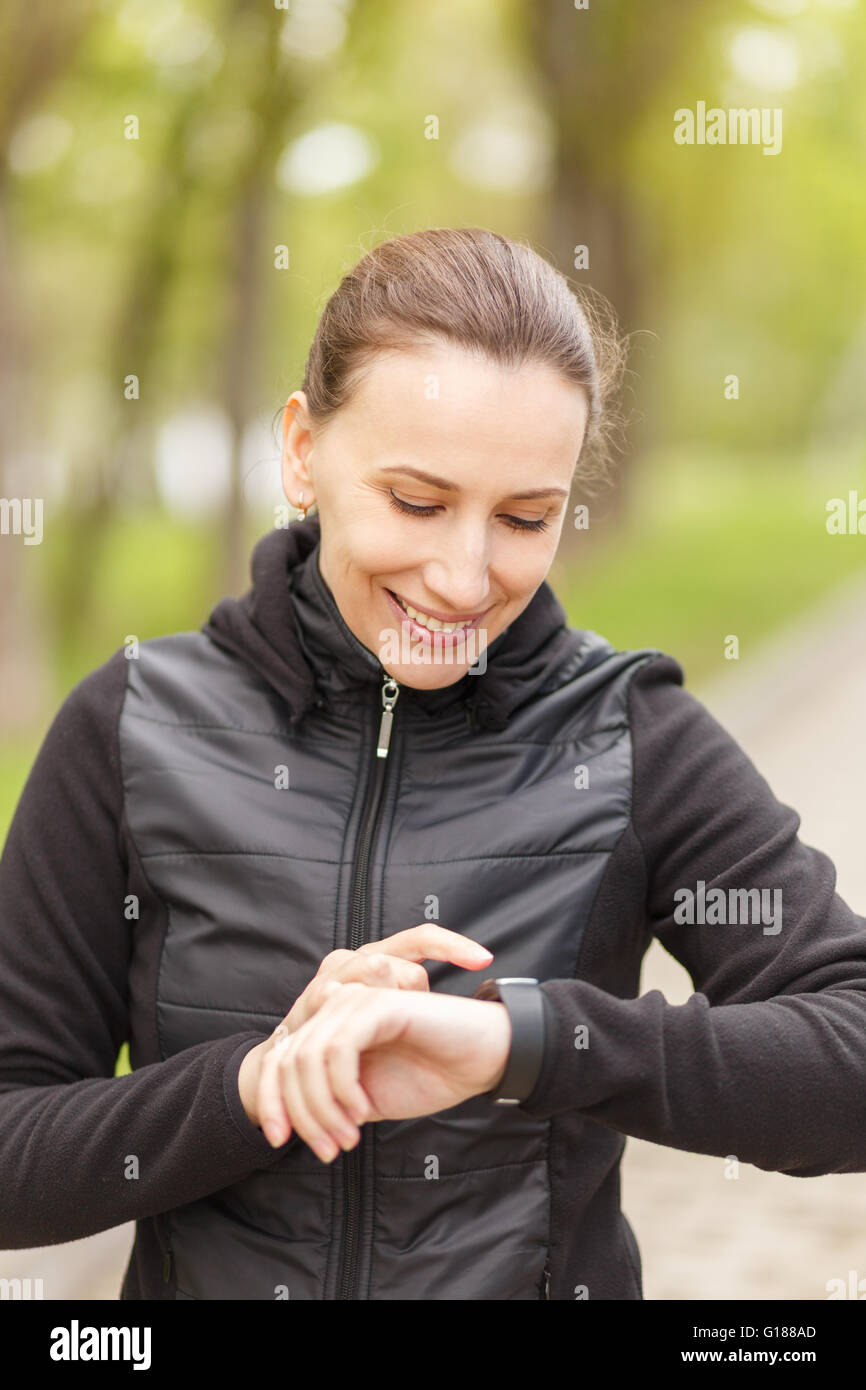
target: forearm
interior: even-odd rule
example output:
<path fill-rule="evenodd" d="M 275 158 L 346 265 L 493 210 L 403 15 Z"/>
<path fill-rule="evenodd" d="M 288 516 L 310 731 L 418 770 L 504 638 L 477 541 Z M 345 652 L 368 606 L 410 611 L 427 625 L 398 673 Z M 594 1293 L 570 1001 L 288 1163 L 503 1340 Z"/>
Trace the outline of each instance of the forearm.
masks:
<path fill-rule="evenodd" d="M 542 986 L 558 1017 L 542 1073 L 524 1108 L 547 1117 L 570 1109 L 650 1142 L 718 1156 L 734 1155 L 761 1168 L 801 1175 L 866 1170 L 866 923 L 835 892 L 835 868 L 826 854 L 798 840 L 799 817 L 793 808 L 778 801 L 763 776 L 723 726 L 682 686 L 683 670 L 666 655 L 642 668 L 629 686 L 633 773 L 632 821 L 621 841 L 632 888 L 619 894 L 616 865 L 598 896 L 599 908 L 583 939 L 572 979 L 548 981 Z M 632 999 L 639 958 L 653 935 L 688 972 L 696 992 L 683 1006 L 670 1006 L 657 990 Z M 720 916 L 682 911 L 684 888 L 696 895 L 701 883 L 731 909 Z M 771 922 L 740 907 L 743 892 L 763 902 L 767 893 L 777 913 Z"/>
<path fill-rule="evenodd" d="M 522 1108 L 543 1119 L 572 1109 L 625 1133 L 662 1145 L 722 1157 L 732 1155 L 759 1168 L 802 1176 L 866 1170 L 866 992 L 853 988 L 714 1007 L 699 993 L 680 1006 L 669 1005 L 657 989 L 637 999 L 619 999 L 581 980 L 557 980 L 541 985 L 555 1013 L 554 1033 L 538 1083 Z"/>
<path fill-rule="evenodd" d="M 73 1240 L 200 1199 L 247 1176 L 253 1170 L 276 1160 L 285 1149 L 273 1149 L 243 1112 L 236 1079 L 243 1055 L 262 1035 L 249 1033 L 205 1043 L 121 1077 L 85 1079 L 65 1085 L 8 1087 L 0 1095 L 0 1248 L 19 1249 Z"/>

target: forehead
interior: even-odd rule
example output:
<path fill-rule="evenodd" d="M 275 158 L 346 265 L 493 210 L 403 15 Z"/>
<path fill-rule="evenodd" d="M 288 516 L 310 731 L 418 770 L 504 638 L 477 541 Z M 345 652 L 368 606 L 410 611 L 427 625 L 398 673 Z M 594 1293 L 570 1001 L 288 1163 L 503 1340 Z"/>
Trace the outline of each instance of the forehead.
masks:
<path fill-rule="evenodd" d="M 586 422 L 587 402 L 585 392 L 544 364 L 530 363 L 515 367 L 501 365 L 480 354 L 457 347 L 440 345 L 380 353 L 367 365 L 350 402 L 336 415 L 353 435 L 365 459 L 390 464 L 402 461 L 420 466 L 437 464 L 439 472 L 453 477 L 462 464 L 498 462 L 497 472 L 522 465 L 523 474 L 543 466 L 559 471 L 549 481 L 562 481 L 562 471 L 568 475 L 578 455 Z"/>

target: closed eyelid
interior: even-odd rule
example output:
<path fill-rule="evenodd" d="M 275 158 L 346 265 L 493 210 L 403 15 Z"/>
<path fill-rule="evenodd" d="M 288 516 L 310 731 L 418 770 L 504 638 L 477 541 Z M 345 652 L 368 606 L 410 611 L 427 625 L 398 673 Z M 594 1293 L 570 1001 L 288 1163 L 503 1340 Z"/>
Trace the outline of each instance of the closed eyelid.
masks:
<path fill-rule="evenodd" d="M 389 494 L 397 501 L 408 507 L 426 510 L 437 510 L 441 507 L 448 505 L 448 502 L 430 502 L 410 501 L 402 497 L 398 498 L 392 487 L 388 487 Z M 556 499 L 551 499 L 551 506 L 555 505 Z M 515 498 L 514 500 L 518 501 L 521 499 Z M 506 503 L 500 504 L 504 507 Z"/>
<path fill-rule="evenodd" d="M 420 518 L 428 517 L 440 509 L 441 504 L 424 505 L 414 504 L 397 497 L 393 490 L 389 488 L 389 504 L 397 511 L 404 515 Z M 504 514 L 502 518 L 509 528 L 516 531 L 531 532 L 541 532 L 549 528 L 549 521 L 545 518 L 529 520 L 508 514 Z"/>
<path fill-rule="evenodd" d="M 405 505 L 426 509 L 443 505 L 440 503 L 433 503 L 413 501 L 409 501 L 404 498 L 398 498 L 392 487 L 388 489 L 391 496 Z"/>

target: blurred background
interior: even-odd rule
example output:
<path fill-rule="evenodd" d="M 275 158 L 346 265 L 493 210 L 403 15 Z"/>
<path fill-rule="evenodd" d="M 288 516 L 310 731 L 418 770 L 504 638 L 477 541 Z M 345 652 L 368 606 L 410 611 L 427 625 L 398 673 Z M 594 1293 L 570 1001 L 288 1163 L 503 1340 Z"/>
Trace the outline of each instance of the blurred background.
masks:
<path fill-rule="evenodd" d="M 42 542 L 28 545 L 4 508 L 0 553 L 0 840 L 44 734 L 68 690 L 134 633 L 141 639 L 200 626 L 221 596 L 247 588 L 249 552 L 283 500 L 275 413 L 299 383 L 320 310 L 342 275 L 376 242 L 427 226 L 483 225 L 530 243 L 573 280 L 607 295 L 632 343 L 622 402 L 627 424 L 613 485 L 592 499 L 590 530 L 566 529 L 550 578 L 574 626 L 595 629 L 619 647 L 659 647 L 682 662 L 688 686 L 742 743 L 780 798 L 802 814 L 801 838 L 831 855 L 843 898 L 866 916 L 861 789 L 866 773 L 866 289 L 866 24 L 862 0 L 604 0 L 429 0 L 423 5 L 369 0 L 5 0 L 0 15 L 0 499 L 43 499 Z M 827 1281 L 866 1278 L 866 1174 L 800 1180 L 743 1166 L 732 1181 L 722 1161 L 628 1141 L 622 1197 L 643 1254 L 646 1298 L 827 1298 Z M 43 1251 L 0 1253 L 0 1275 L 43 1275 L 46 1297 L 116 1298 L 133 1231 L 129 1227 Z M 753 144 L 678 144 L 675 113 L 701 104 L 782 112 L 780 151 Z M 642 981 L 679 1003 L 693 988 L 679 965 L 653 946 Z M 834 498 L 847 508 L 841 535 L 827 528 Z"/>

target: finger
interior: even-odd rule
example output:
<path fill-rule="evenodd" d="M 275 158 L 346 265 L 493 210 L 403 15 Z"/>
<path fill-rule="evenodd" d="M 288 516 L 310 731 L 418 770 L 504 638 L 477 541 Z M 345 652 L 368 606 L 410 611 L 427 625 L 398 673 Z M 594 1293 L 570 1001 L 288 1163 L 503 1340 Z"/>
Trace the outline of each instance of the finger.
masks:
<path fill-rule="evenodd" d="M 321 1049 L 332 1035 L 339 1031 L 345 1017 L 354 1008 L 358 998 L 369 994 L 368 987 L 360 984 L 341 984 L 331 981 L 328 999 L 320 1011 L 291 1037 L 291 1066 L 283 1071 L 290 1074 L 290 1084 L 284 1093 L 297 1125 L 297 1117 L 291 1107 L 294 1103 L 304 1117 L 302 1122 L 311 1126 L 314 1148 L 316 1133 L 320 1138 L 325 1135 L 339 1147 L 350 1148 L 359 1141 L 360 1135 L 355 1122 L 355 1115 L 361 1122 L 371 1111 L 372 1107 L 366 1094 L 359 1088 L 350 1111 L 345 1110 L 335 1100 L 330 1090 L 321 1060 Z M 334 1156 L 333 1151 L 325 1161 Z"/>
<path fill-rule="evenodd" d="M 313 979 L 297 1000 L 282 1022 L 289 1025 L 289 1032 L 294 1031 L 308 1015 L 307 1004 L 307 995 L 314 986 L 322 986 L 328 979 L 336 978 L 342 966 L 355 960 L 357 952 L 342 948 L 333 951 L 323 958 Z"/>
<path fill-rule="evenodd" d="M 433 923 L 424 923 L 394 934 L 374 943 L 367 943 L 358 948 L 359 952 L 371 951 L 384 952 L 417 962 L 427 959 L 445 961 L 470 969 L 480 969 L 489 965 L 493 958 L 493 953 L 471 938 Z"/>
<path fill-rule="evenodd" d="M 279 1061 L 288 1045 L 285 1039 L 277 1044 L 265 1054 L 260 1070 L 256 1104 L 260 1124 L 266 1137 L 273 1147 L 278 1147 L 287 1142 L 292 1132 L 292 1125 L 284 1103 L 280 1082 Z"/>
<path fill-rule="evenodd" d="M 429 976 L 420 963 L 378 950 L 368 952 L 360 948 L 352 954 L 352 959 L 341 964 L 336 978 L 344 982 L 359 982 L 375 987 L 388 988 L 429 989 Z"/>
<path fill-rule="evenodd" d="M 337 1104 L 359 1125 L 370 1119 L 376 1110 L 360 1079 L 361 1055 L 364 1049 L 383 1045 L 400 1037 L 409 1022 L 404 1009 L 400 1007 L 401 992 L 346 985 L 341 996 L 331 1000 L 307 1027 L 306 1037 L 298 1040 L 297 1071 L 305 1104 L 313 1116 L 326 1128 L 330 1128 L 329 1113 L 332 1105 Z"/>
<path fill-rule="evenodd" d="M 359 1125 L 369 1115 L 371 1107 L 368 1098 L 356 1079 L 354 1086 L 344 1087 L 344 1095 L 339 1100 L 334 1093 L 329 1072 L 329 1063 L 337 1051 L 343 1046 L 348 1017 L 354 1007 L 350 1004 L 327 1016 L 319 1014 L 310 1023 L 303 1041 L 299 1041 L 294 1058 L 294 1077 L 299 1089 L 302 1102 L 312 1120 L 344 1149 L 353 1148 L 360 1139 Z"/>
<path fill-rule="evenodd" d="M 296 1001 L 291 1010 L 280 1026 L 288 1037 L 298 1030 L 317 1010 L 330 995 L 334 988 L 338 988 L 341 982 L 332 978 L 320 980 L 317 975 Z M 354 958 L 355 953 L 346 953 L 350 958 Z"/>
<path fill-rule="evenodd" d="M 345 948 L 337 948 L 324 957 L 319 966 L 317 972 L 317 976 L 327 976 L 330 974 L 346 960 L 351 959 L 355 956 L 356 952 Z"/>
<path fill-rule="evenodd" d="M 315 1117 L 307 1103 L 306 1092 L 295 1049 L 291 1053 L 284 1055 L 279 1062 L 281 1087 L 285 1105 L 296 1131 L 317 1154 L 323 1162 L 331 1162 L 340 1151 L 341 1144 L 328 1127 L 324 1125 Z M 336 1130 L 343 1126 L 348 1130 L 351 1122 L 344 1116 Z"/>
<path fill-rule="evenodd" d="M 383 953 L 363 953 L 359 950 L 346 954 L 347 958 L 333 967 L 337 973 L 324 981 L 316 977 L 299 998 L 285 1021 L 288 1032 L 294 1032 L 319 1010 L 336 985 L 351 982 L 360 982 L 374 987 L 412 989 L 429 992 L 429 976 L 421 964 Z"/>
<path fill-rule="evenodd" d="M 343 1034 L 335 1040 L 337 1045 L 324 1051 L 324 1061 L 332 1093 L 359 1125 L 368 1121 L 375 1116 L 374 1108 L 361 1082 L 361 1067 L 362 1053 L 357 1044 L 346 1038 L 344 1025 Z"/>

